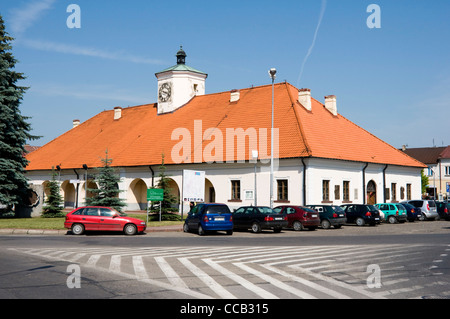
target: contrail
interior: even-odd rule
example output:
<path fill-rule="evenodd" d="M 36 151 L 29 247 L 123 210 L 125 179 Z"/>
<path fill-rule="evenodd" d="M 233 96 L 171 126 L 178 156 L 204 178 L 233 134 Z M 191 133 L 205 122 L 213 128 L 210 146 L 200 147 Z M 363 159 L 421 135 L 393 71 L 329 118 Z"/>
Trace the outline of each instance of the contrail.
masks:
<path fill-rule="evenodd" d="M 316 28 L 312 43 L 303 61 L 300 74 L 297 83 L 297 87 L 299 86 L 300 82 L 304 69 L 306 63 L 309 57 L 310 56 L 315 45 L 316 40 L 323 18 L 324 14 L 326 10 L 327 2 L 327 0 L 322 0 L 321 10 L 317 27 Z"/>

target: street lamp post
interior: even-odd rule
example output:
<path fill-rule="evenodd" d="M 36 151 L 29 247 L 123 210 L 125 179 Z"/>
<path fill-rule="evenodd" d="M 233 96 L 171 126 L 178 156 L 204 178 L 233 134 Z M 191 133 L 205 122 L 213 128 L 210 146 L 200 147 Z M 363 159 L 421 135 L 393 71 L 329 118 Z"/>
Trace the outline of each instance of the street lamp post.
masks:
<path fill-rule="evenodd" d="M 271 128 L 271 157 L 270 178 L 270 208 L 273 208 L 273 175 L 274 167 L 273 163 L 274 141 L 274 83 L 276 76 L 277 71 L 274 67 L 269 70 L 269 75 L 272 80 L 272 107 Z"/>

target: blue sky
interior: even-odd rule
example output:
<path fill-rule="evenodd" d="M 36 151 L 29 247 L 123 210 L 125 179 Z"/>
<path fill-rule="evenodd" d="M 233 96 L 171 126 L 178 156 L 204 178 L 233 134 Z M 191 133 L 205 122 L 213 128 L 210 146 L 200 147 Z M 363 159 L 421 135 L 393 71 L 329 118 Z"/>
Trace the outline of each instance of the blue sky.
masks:
<path fill-rule="evenodd" d="M 206 85 L 207 94 L 271 83 L 267 70 L 274 66 L 278 71 L 277 82 L 287 81 L 299 88 L 311 88 L 313 97 L 323 102 L 324 95 L 337 94 L 339 113 L 395 147 L 405 144 L 412 147 L 450 145 L 450 1 L 446 0 L 357 0 L 202 1 L 198 0 L 185 1 L 27 0 L 0 0 L 0 10 L 10 34 L 14 37 L 13 52 L 19 62 L 15 68 L 28 77 L 20 84 L 30 87 L 22 104 L 22 114 L 30 116 L 34 134 L 44 136 L 32 145 L 43 145 L 70 129 L 74 118 L 85 121 L 103 110 L 157 102 L 157 87 L 155 73 L 176 64 L 175 54 L 181 44 L 187 53 L 187 64 L 209 74 Z M 69 29 L 65 22 L 70 14 L 65 10 L 72 3 L 81 7 L 81 29 Z M 366 22 L 371 13 L 366 11 L 369 4 L 378 4 L 381 10 L 381 29 L 370 29 Z"/>

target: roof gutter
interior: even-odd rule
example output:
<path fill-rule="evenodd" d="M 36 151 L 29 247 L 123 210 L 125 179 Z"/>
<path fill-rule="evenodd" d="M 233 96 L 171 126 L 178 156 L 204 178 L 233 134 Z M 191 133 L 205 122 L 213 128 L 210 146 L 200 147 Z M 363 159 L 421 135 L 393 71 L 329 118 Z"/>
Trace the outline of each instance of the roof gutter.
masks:
<path fill-rule="evenodd" d="M 362 174 L 363 190 L 363 195 L 362 193 L 363 199 L 363 203 L 364 205 L 367 204 L 367 200 L 366 187 L 366 183 L 365 172 L 369 164 L 370 163 L 365 163 L 367 164 L 363 167 Z"/>
<path fill-rule="evenodd" d="M 303 206 L 306 206 L 306 171 L 307 167 L 304 161 L 304 158 L 301 158 L 301 159 L 303 166 L 303 190 L 302 188 L 303 196 Z"/>

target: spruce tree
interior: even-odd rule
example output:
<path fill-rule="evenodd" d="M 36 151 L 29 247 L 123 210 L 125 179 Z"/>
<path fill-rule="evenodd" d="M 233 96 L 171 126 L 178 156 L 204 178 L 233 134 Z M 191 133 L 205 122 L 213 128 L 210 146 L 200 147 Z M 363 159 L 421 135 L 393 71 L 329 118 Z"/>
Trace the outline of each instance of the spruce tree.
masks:
<path fill-rule="evenodd" d="M 55 218 L 64 216 L 63 209 L 63 201 L 62 197 L 60 193 L 60 187 L 59 183 L 56 179 L 57 174 L 52 167 L 52 178 L 48 185 L 50 194 L 47 198 L 45 204 L 43 208 L 43 212 L 42 217 L 49 218 Z"/>
<path fill-rule="evenodd" d="M 91 206 L 102 206 L 111 207 L 115 209 L 120 212 L 122 212 L 122 209 L 127 205 L 123 201 L 119 196 L 121 190 L 119 190 L 118 185 L 120 182 L 120 176 L 116 175 L 114 169 L 111 165 L 113 160 L 108 157 L 108 151 L 106 150 L 105 154 L 105 158 L 102 159 L 103 166 L 98 169 L 99 173 L 96 179 L 97 184 L 98 182 L 99 188 L 95 189 L 88 188 L 87 191 L 92 193 L 94 195 L 90 198 L 86 198 L 86 205 Z"/>
<path fill-rule="evenodd" d="M 31 126 L 27 121 L 27 117 L 22 116 L 19 107 L 27 88 L 16 85 L 18 81 L 25 79 L 24 74 L 14 71 L 17 61 L 11 53 L 12 48 L 11 43 L 14 39 L 6 32 L 4 22 L 0 14 L 0 182 L 0 203 L 8 206 L 10 210 L 15 206 L 23 203 L 27 196 L 28 188 L 28 184 L 25 174 L 25 169 L 28 163 L 25 157 L 26 153 L 24 147 L 27 140 L 33 140 L 39 138 L 30 134 Z"/>

